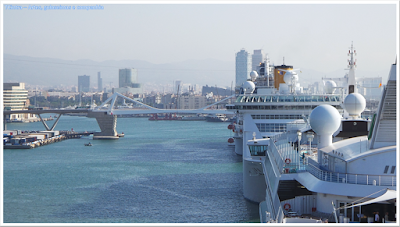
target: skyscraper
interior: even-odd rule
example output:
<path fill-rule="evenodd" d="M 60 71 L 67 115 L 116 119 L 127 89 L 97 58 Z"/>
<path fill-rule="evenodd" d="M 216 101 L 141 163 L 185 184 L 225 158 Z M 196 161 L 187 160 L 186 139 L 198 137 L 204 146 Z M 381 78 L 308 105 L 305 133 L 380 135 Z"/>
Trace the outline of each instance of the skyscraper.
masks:
<path fill-rule="evenodd" d="M 178 93 L 181 94 L 182 94 L 182 89 L 183 85 L 182 81 L 178 80 L 176 82 L 175 80 L 175 85 L 174 94 Z"/>
<path fill-rule="evenodd" d="M 243 83 L 247 81 L 247 77 L 248 78 L 251 71 L 252 64 L 251 61 L 251 56 L 248 52 L 243 49 L 240 52 L 236 53 L 236 85 L 237 87 L 242 85 Z"/>
<path fill-rule="evenodd" d="M 252 57 L 252 71 L 257 71 L 257 67 L 262 63 L 265 61 L 265 55 L 262 49 L 258 50 L 254 50 Z"/>
<path fill-rule="evenodd" d="M 101 72 L 98 72 L 98 90 L 100 93 L 103 89 L 102 83 Z"/>
<path fill-rule="evenodd" d="M 140 83 L 137 83 L 137 78 L 138 74 L 137 69 L 131 68 L 126 68 L 124 69 L 119 69 L 119 88 L 114 88 L 112 89 L 113 93 L 116 92 L 123 94 L 139 94 L 143 92 L 142 87 Z"/>
<path fill-rule="evenodd" d="M 135 85 L 133 85 L 137 83 L 137 69 L 131 68 L 127 68 L 123 69 L 119 69 L 119 88 L 126 87 L 135 87 Z"/>
<path fill-rule="evenodd" d="M 90 90 L 90 76 L 86 75 L 81 75 L 83 76 L 78 76 L 78 92 L 89 92 Z"/>

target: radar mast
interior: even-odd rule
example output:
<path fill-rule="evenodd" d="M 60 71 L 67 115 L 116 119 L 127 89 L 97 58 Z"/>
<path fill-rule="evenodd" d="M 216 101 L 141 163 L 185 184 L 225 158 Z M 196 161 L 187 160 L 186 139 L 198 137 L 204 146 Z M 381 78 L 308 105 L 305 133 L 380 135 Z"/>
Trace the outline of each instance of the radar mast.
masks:
<path fill-rule="evenodd" d="M 356 92 L 356 88 L 355 73 L 356 61 L 354 57 L 356 55 L 356 51 L 354 50 L 353 49 L 353 41 L 352 44 L 348 54 L 350 56 L 350 60 L 348 60 L 349 64 L 348 67 L 349 71 L 348 78 L 348 92 L 349 94 L 354 93 Z"/>

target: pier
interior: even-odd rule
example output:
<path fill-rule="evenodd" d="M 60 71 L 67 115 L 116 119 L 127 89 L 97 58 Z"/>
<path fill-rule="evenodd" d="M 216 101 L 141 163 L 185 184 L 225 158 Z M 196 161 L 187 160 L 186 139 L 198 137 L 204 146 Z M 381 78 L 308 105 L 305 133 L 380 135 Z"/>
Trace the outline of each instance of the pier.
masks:
<path fill-rule="evenodd" d="M 94 131 L 74 132 L 76 131 L 41 131 L 21 132 L 18 130 L 13 131 L 5 131 L 6 134 L 3 134 L 3 149 L 30 149 L 62 141 L 68 139 L 78 139 L 84 136 L 89 136 L 94 134 Z"/>

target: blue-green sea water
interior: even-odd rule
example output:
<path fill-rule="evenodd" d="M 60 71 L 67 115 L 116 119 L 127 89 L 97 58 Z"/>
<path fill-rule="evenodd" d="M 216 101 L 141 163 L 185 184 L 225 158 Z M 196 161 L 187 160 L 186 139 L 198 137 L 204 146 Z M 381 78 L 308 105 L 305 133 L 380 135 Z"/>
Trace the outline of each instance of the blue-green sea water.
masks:
<path fill-rule="evenodd" d="M 124 132 L 125 137 L 115 140 L 92 140 L 91 136 L 78 139 L 71 139 L 32 149 L 3 150 L 3 223 L 231 223 L 258 222 L 258 205 L 244 199 L 242 191 L 242 167 L 241 156 L 237 156 L 232 147 L 227 146 L 227 139 L 232 136 L 231 131 L 227 129 L 228 123 L 169 121 L 149 121 L 145 118 L 117 118 L 117 133 Z M 100 131 L 95 118 L 70 116 L 62 116 L 55 130 Z M 41 122 L 7 124 L 7 129 L 30 130 L 45 130 Z M 94 146 L 88 147 L 83 145 L 90 141 Z"/>

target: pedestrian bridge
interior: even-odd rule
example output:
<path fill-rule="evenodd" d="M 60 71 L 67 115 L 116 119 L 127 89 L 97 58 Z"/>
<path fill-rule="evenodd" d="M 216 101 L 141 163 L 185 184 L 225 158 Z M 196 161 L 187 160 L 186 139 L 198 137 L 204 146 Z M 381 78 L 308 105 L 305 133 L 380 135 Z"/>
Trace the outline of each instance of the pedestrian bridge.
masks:
<path fill-rule="evenodd" d="M 114 93 L 111 97 L 106 100 L 101 104 L 95 108 L 92 109 L 93 112 L 102 112 L 106 111 L 108 114 L 112 115 L 145 114 L 171 113 L 184 114 L 232 114 L 232 112 L 225 109 L 208 109 L 211 107 L 218 104 L 223 102 L 235 96 L 235 95 L 230 96 L 217 102 L 199 109 L 161 109 L 150 106 L 130 98 L 118 93 Z M 125 99 L 134 103 L 138 106 L 134 108 L 122 108 L 115 105 L 117 98 Z"/>
<path fill-rule="evenodd" d="M 96 119 L 102 132 L 95 132 L 93 135 L 93 139 L 119 139 L 116 129 L 117 117 L 118 116 L 137 114 L 161 114 L 165 113 L 188 114 L 233 114 L 233 112 L 223 109 L 210 109 L 211 107 L 223 102 L 235 96 L 235 95 L 230 96 L 217 102 L 199 109 L 161 109 L 150 106 L 130 98 L 118 93 L 114 93 L 114 94 L 98 106 L 94 108 L 78 109 L 60 109 L 28 110 L 21 110 L 3 111 L 3 116 L 11 114 L 22 113 L 32 113 L 38 115 L 47 131 L 51 131 L 55 128 L 62 114 L 73 113 L 87 113 L 87 117 L 97 118 Z M 40 116 L 44 113 L 54 113 L 59 114 L 54 123 L 50 128 Z M 127 100 L 134 103 L 136 107 L 128 108 L 117 106 L 117 99 Z M 4 127 L 6 127 L 5 117 L 3 117 L 4 121 Z"/>

